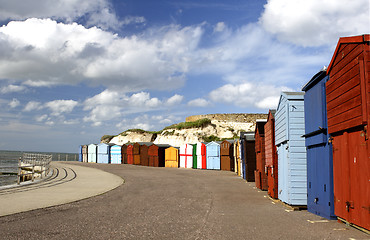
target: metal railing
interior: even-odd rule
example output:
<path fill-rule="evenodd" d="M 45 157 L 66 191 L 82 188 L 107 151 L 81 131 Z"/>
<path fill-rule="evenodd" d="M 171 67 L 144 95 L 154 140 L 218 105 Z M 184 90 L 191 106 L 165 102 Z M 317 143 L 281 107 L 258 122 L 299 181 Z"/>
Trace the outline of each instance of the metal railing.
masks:
<path fill-rule="evenodd" d="M 44 174 L 45 178 L 49 173 L 50 169 L 50 163 L 52 160 L 52 155 L 41 154 L 29 153 L 23 153 L 21 157 L 19 158 L 18 163 L 18 177 L 17 184 L 20 184 L 22 177 L 24 182 L 24 180 L 26 176 L 31 176 L 32 183 L 34 181 L 35 177 L 36 176 L 40 176 L 41 180 L 42 179 Z"/>

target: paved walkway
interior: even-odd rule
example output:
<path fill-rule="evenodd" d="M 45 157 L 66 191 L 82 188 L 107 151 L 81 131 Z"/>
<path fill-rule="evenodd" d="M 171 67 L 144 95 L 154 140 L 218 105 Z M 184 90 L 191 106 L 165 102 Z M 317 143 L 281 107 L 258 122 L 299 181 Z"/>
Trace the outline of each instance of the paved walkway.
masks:
<path fill-rule="evenodd" d="M 183 169 L 156 168 L 128 165 L 88 164 L 83 163 L 70 163 L 79 177 L 78 170 L 87 166 L 114 174 L 124 179 L 125 183 L 110 191 L 100 195 L 71 203 L 0 217 L 0 236 L 4 239 L 20 239 L 24 237 L 38 239 L 285 239 L 370 239 L 368 235 L 336 221 L 328 221 L 306 211 L 292 211 L 281 204 L 270 200 L 266 193 L 255 189 L 253 183 L 246 183 L 231 172 Z M 72 192 L 84 191 L 83 186 L 91 186 L 100 182 L 107 182 L 103 179 L 108 175 L 95 176 L 79 188 L 75 188 Z M 74 180 L 64 184 L 74 183 Z"/>
<path fill-rule="evenodd" d="M 4 216 L 16 213 L 59 205 L 75 201 L 102 194 L 115 188 L 123 183 L 123 179 L 113 174 L 93 168 L 66 164 L 62 162 L 52 162 L 51 166 L 53 170 L 52 174 L 48 179 L 29 185 L 25 185 L 13 188 L 0 190 L 0 216 Z"/>

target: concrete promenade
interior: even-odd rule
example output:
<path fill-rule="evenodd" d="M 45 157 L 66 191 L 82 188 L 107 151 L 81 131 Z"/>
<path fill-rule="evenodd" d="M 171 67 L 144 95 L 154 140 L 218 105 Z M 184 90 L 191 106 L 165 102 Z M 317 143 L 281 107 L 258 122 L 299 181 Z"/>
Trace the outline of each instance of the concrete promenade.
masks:
<path fill-rule="evenodd" d="M 328 221 L 306 211 L 292 211 L 283 205 L 268 198 L 266 193 L 254 188 L 254 183 L 246 183 L 231 172 L 183 169 L 156 168 L 128 165 L 117 165 L 82 163 L 55 163 L 57 168 L 72 169 L 70 176 L 63 179 L 67 182 L 59 181 L 59 184 L 41 187 L 26 191 L 9 193 L 0 192 L 0 211 L 5 213 L 3 202 L 7 204 L 5 208 L 11 208 L 12 202 L 19 207 L 18 211 L 13 210 L 13 214 L 0 217 L 0 239 L 20 239 L 24 238 L 47 239 L 370 239 L 370 236 L 336 221 Z M 40 195 L 45 201 L 45 206 L 28 208 L 20 206 L 27 206 L 32 199 Z M 24 194 L 21 201 L 17 202 L 18 194 Z M 122 178 L 126 181 L 121 185 Z"/>
<path fill-rule="evenodd" d="M 8 215 L 21 212 L 54 206 L 71 202 L 102 194 L 115 188 L 122 184 L 123 184 L 123 179 L 111 173 L 88 167 L 83 167 L 74 165 L 72 166 L 62 162 L 52 162 L 51 166 L 53 170 L 49 177 L 43 181 L 38 182 L 34 184 L 26 185 L 14 188 L 0 190 L 0 216 Z"/>

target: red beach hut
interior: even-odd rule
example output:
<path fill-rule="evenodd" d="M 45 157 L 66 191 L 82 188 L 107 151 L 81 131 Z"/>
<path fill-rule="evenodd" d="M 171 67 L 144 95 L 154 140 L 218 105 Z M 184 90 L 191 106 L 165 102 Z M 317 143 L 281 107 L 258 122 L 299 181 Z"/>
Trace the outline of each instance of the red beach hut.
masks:
<path fill-rule="evenodd" d="M 136 143 L 133 144 L 133 161 L 134 163 L 132 164 L 137 165 L 141 165 L 140 160 L 140 144 L 136 142 Z"/>
<path fill-rule="evenodd" d="M 257 120 L 256 122 L 255 135 L 255 146 L 256 160 L 256 164 L 255 177 L 256 187 L 262 190 L 268 190 L 267 175 L 265 169 L 265 134 L 264 127 L 266 123 L 266 120 Z"/>
<path fill-rule="evenodd" d="M 328 124 L 328 131 L 331 136 L 333 148 L 333 163 L 334 203 L 335 215 L 351 223 L 366 229 L 370 230 L 370 156 L 369 130 L 368 125 L 370 121 L 370 34 L 366 35 L 340 38 L 327 71 L 330 78 L 326 85 L 326 93 Z"/>
<path fill-rule="evenodd" d="M 128 144 L 127 147 L 127 164 L 134 164 L 134 157 L 133 150 L 134 146 L 132 144 Z"/>
<path fill-rule="evenodd" d="M 273 198 L 278 199 L 278 158 L 275 143 L 275 114 L 276 110 L 269 110 L 267 121 L 264 127 L 265 135 L 265 165 L 267 169 L 268 189 L 268 194 Z"/>
<path fill-rule="evenodd" d="M 151 144 L 152 146 L 152 143 L 146 143 L 142 142 L 144 143 L 140 143 L 140 164 L 143 166 L 149 166 L 149 160 L 148 149 Z"/>
<path fill-rule="evenodd" d="M 122 161 L 121 159 L 122 163 L 123 164 L 127 164 L 127 145 L 125 144 L 123 144 L 121 148 L 121 153 Z"/>
<path fill-rule="evenodd" d="M 170 145 L 164 144 L 154 144 L 148 147 L 149 165 L 149 166 L 156 167 L 164 167 L 165 165 L 165 149 L 169 147 L 170 147 Z"/>

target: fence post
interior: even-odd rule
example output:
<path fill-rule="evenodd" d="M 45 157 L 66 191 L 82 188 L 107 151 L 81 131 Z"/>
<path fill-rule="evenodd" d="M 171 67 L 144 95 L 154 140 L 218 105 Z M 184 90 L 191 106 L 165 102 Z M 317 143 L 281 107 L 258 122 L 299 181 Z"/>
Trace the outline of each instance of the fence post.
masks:
<path fill-rule="evenodd" d="M 20 184 L 21 172 L 21 156 L 18 161 L 18 173 L 17 184 L 19 185 Z"/>
<path fill-rule="evenodd" d="M 34 179 L 34 173 L 35 161 L 35 157 L 33 157 L 32 160 L 32 177 L 31 178 L 33 183 Z"/>

